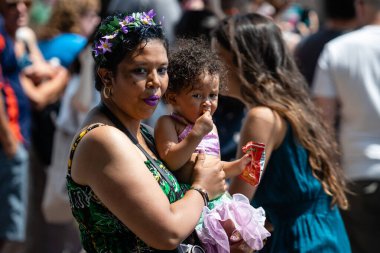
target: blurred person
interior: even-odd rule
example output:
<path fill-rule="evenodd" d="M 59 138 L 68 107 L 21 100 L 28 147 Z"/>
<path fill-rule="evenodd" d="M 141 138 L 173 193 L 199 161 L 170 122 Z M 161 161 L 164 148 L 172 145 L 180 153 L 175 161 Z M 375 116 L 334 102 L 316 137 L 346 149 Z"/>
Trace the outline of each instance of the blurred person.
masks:
<path fill-rule="evenodd" d="M 56 94 L 55 99 L 51 101 L 43 106 L 34 106 L 33 114 L 32 135 L 31 164 L 31 185 L 29 195 L 30 216 L 28 226 L 28 235 L 27 252 L 47 252 L 49 253 L 66 251 L 69 252 L 78 252 L 80 248 L 79 236 L 77 228 L 73 224 L 72 219 L 62 223 L 53 223 L 49 220 L 45 220 L 41 208 L 46 184 L 47 170 L 52 161 L 52 156 L 54 141 L 54 135 L 56 128 L 56 120 L 59 115 L 62 99 L 67 86 L 70 82 L 73 72 L 73 64 L 87 44 L 88 38 L 99 21 L 98 13 L 100 9 L 100 5 L 98 0 L 85 0 L 81 1 L 67 0 L 57 0 L 54 4 L 50 18 L 48 23 L 39 30 L 38 39 L 38 45 L 44 57 L 48 61 L 52 61 L 65 70 L 66 74 L 59 79 L 62 86 L 60 92 Z M 45 85 L 45 79 L 38 82 L 30 79 L 29 88 L 37 87 L 41 85 Z M 66 156 L 63 152 L 62 156 Z"/>
<path fill-rule="evenodd" d="M 325 44 L 329 41 L 339 36 L 356 28 L 357 27 L 357 23 L 355 11 L 355 0 L 337 0 L 333 1 L 327 0 L 322 1 L 322 6 L 325 19 L 323 24 L 319 31 L 304 38 L 301 41 L 296 47 L 294 54 L 295 56 L 296 62 L 301 72 L 305 77 L 310 87 L 311 87 L 319 55 L 322 51 Z"/>
<path fill-rule="evenodd" d="M 91 53 L 91 43 L 88 43 L 76 59 L 71 68 L 71 76 L 61 100 L 58 117 L 54 120 L 55 126 L 52 151 L 52 159 L 50 164 L 47 169 L 47 176 L 42 203 L 42 210 L 46 221 L 50 224 L 62 225 L 67 224 L 67 228 L 74 226 L 74 219 L 71 213 L 67 191 L 65 185 L 65 179 L 68 153 L 72 139 L 82 123 L 88 111 L 98 103 L 100 98 L 94 87 L 94 62 Z M 92 38 L 92 33 L 100 20 L 99 17 L 91 21 L 93 14 L 98 12 L 100 8 L 100 1 L 96 0 L 80 0 L 81 3 L 88 8 L 87 17 L 82 17 L 83 21 L 88 21 L 83 23 L 86 28 L 87 32 L 83 32 L 83 36 Z M 61 242 L 66 244 L 64 249 L 68 251 L 69 244 L 75 245 L 73 238 L 69 237 Z M 78 235 L 72 231 L 73 236 Z M 56 237 L 63 239 L 61 235 Z"/>
<path fill-rule="evenodd" d="M 1 195 L 3 198 L 4 208 L 1 213 L 2 218 L 1 225 L 3 241 L 17 241 L 21 244 L 7 244 L 4 252 L 14 252 L 22 249 L 26 238 L 25 233 L 27 220 L 26 215 L 29 215 L 29 209 L 27 205 L 27 196 L 29 177 L 29 160 L 31 125 L 31 105 L 41 106 L 51 102 L 64 87 L 64 77 L 67 73 L 63 68 L 59 67 L 54 68 L 54 76 L 52 71 L 46 72 L 45 69 L 35 67 L 26 76 L 25 71 L 33 62 L 23 61 L 28 55 L 27 43 L 21 39 L 17 38 L 17 30 L 27 27 L 29 19 L 29 11 L 33 1 L 3 0 L 0 3 L 0 10 L 3 17 L 3 24 L 1 28 L 1 33 L 4 40 L 5 47 L 1 56 L 1 61 L 4 78 L 2 89 L 5 109 L 2 113 L 6 113 L 13 135 L 9 135 L 10 132 L 4 130 L 5 136 L 2 137 L 3 142 L 3 147 L 7 154 L 7 160 L 4 156 L 2 168 L 10 168 L 3 170 L 2 177 L 7 178 L 2 185 L 5 188 Z M 40 79 L 42 78 L 48 78 L 48 80 L 42 84 L 36 85 L 30 85 L 32 79 Z M 32 56 L 29 60 L 34 60 Z"/>
<path fill-rule="evenodd" d="M 4 103 L 6 110 L 2 112 L 7 114 L 8 121 L 13 131 L 14 139 L 10 139 L 11 136 L 3 136 L 3 146 L 8 154 L 8 159 L 4 159 L 4 165 L 1 167 L 9 167 L 9 170 L 6 169 L 2 170 L 7 183 L 1 184 L 6 190 L 2 191 L 1 195 L 5 198 L 4 203 L 4 211 L 1 212 L 4 219 L 1 225 L 4 240 L 25 242 L 26 217 L 28 208 L 27 205 L 27 194 L 29 178 L 29 155 L 31 140 L 30 141 L 31 121 L 31 106 L 42 106 L 54 100 L 57 95 L 64 87 L 64 78 L 66 71 L 60 67 L 55 67 L 54 71 L 47 71 L 40 67 L 33 67 L 34 71 L 28 71 L 26 76 L 26 69 L 33 65 L 35 53 L 32 49 L 27 47 L 33 45 L 27 43 L 22 39 L 18 38 L 17 33 L 21 29 L 27 29 L 29 18 L 29 11 L 33 1 L 3 0 L 0 3 L 0 10 L 3 17 L 3 25 L 1 28 L 1 33 L 5 43 L 5 47 L 2 53 L 1 60 L 4 76 L 4 80 L 2 89 L 4 98 Z M 48 80 L 42 84 L 36 85 L 30 85 L 32 79 L 40 79 L 42 78 L 48 78 Z M 5 252 L 19 250 L 25 245 L 19 245 L 18 249 L 12 249 L 13 245 L 9 244 Z M 27 154 L 25 148 L 29 148 Z M 9 194 L 14 194 L 10 198 Z M 13 161 L 16 157 L 17 161 Z"/>
<path fill-rule="evenodd" d="M 240 133 L 240 147 L 251 141 L 265 144 L 266 160 L 264 171 L 258 187 L 247 184 L 240 178 L 233 178 L 229 188 L 231 194 L 242 193 L 252 200 L 251 204 L 256 207 L 262 205 L 273 228 L 269 252 L 319 252 L 344 253 L 351 252 L 347 234 L 338 207 L 347 208 L 347 201 L 345 193 L 345 182 L 340 167 L 334 161 L 337 149 L 319 116 L 307 90 L 307 85 L 295 64 L 283 39 L 281 30 L 270 18 L 254 13 L 245 15 L 236 15 L 223 20 L 213 34 L 213 46 L 227 65 L 229 71 L 227 85 L 228 91 L 227 95 L 237 98 L 245 104 L 248 110 Z M 243 153 L 239 148 L 238 157 L 242 157 Z"/>
<path fill-rule="evenodd" d="M 16 55 L 16 32 L 19 27 L 26 26 L 28 22 L 29 9 L 33 1 L 0 0 L 0 16 L 2 16 L 0 24 L 0 87 L 1 91 L 0 126 L 0 139 L 1 143 L 0 152 L 0 182 L 0 202 L 2 203 L 0 209 L 0 252 L 10 251 L 17 252 L 21 250 L 26 237 L 27 199 L 28 177 L 28 154 L 27 150 L 30 139 L 30 125 L 31 121 L 29 100 L 23 90 L 19 76 L 22 70 L 18 63 Z"/>
<path fill-rule="evenodd" d="M 353 253 L 372 253 L 379 251 L 380 243 L 378 239 L 380 235 L 380 220 L 378 215 L 380 211 L 380 85 L 380 56 L 380 0 L 358 0 L 356 4 L 357 17 L 359 22 L 363 27 L 355 31 L 350 32 L 331 41 L 326 45 L 318 61 L 316 73 L 313 83 L 313 93 L 316 104 L 321 109 L 323 117 L 330 127 L 330 131 L 334 131 L 336 117 L 338 113 L 340 122 L 338 133 L 338 138 L 342 155 L 341 161 L 344 172 L 349 181 L 349 189 L 352 193 L 348 197 L 350 207 L 347 211 L 342 213 L 350 240 Z"/>

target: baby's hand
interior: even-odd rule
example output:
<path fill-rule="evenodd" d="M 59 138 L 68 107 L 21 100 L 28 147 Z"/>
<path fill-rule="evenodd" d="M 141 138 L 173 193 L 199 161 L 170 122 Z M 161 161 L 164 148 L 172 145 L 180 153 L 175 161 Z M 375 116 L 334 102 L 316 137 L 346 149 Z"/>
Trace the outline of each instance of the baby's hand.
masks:
<path fill-rule="evenodd" d="M 210 132 L 213 128 L 214 124 L 209 110 L 206 110 L 203 115 L 198 118 L 195 123 L 193 129 L 194 133 L 203 137 L 204 136 Z"/>
<path fill-rule="evenodd" d="M 245 168 L 251 161 L 251 158 L 249 154 L 245 154 L 245 155 L 241 157 L 241 158 L 236 161 L 238 161 L 238 165 L 237 167 L 239 170 L 239 174 L 242 173 L 242 172 Z"/>

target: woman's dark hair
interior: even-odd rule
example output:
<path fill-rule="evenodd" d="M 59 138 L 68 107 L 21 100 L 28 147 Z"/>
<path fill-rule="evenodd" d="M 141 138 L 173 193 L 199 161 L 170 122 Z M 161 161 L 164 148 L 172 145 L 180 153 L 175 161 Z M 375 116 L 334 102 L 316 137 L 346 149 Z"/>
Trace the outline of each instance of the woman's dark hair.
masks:
<path fill-rule="evenodd" d="M 169 59 L 168 76 L 169 74 L 169 84 L 167 89 L 167 93 L 177 93 L 183 90 L 190 90 L 197 86 L 197 82 L 202 74 L 208 74 L 212 76 L 219 76 L 220 86 L 222 89 L 225 72 L 224 64 L 221 61 L 216 53 L 212 51 L 207 39 L 200 37 L 202 38 L 184 38 L 178 39 L 176 43 L 177 47 L 170 52 Z"/>
<path fill-rule="evenodd" d="M 122 22 L 127 17 L 132 17 L 133 14 L 129 15 L 125 13 L 117 13 L 107 17 L 102 21 L 95 34 L 93 46 L 93 54 L 96 69 L 101 68 L 105 68 L 115 72 L 118 65 L 124 58 L 131 54 L 143 43 L 147 44 L 151 40 L 157 39 L 161 40 L 168 53 L 168 43 L 161 25 L 153 22 L 148 24 L 143 24 L 130 29 L 125 33 L 119 32 L 113 40 L 112 46 L 112 50 L 102 54 L 102 59 L 100 62 L 97 57 L 96 48 L 99 42 L 105 38 L 105 31 L 101 27 L 106 27 L 111 24 L 115 24 L 115 21 Z M 99 92 L 103 85 L 99 76 L 95 73 L 95 87 Z M 118 38 L 119 35 L 123 36 L 123 40 Z M 108 36 L 113 36 L 111 32 Z"/>
<path fill-rule="evenodd" d="M 299 141 L 309 153 L 309 160 L 313 174 L 322 184 L 324 191 L 332 197 L 332 204 L 337 203 L 342 208 L 347 208 L 346 187 L 342 172 L 336 158 L 338 153 L 337 146 L 332 135 L 329 133 L 307 91 L 307 84 L 297 68 L 293 59 L 287 49 L 280 28 L 269 18 L 256 14 L 246 14 L 227 18 L 213 31 L 212 35 L 221 46 L 232 53 L 234 63 L 239 70 L 238 76 L 241 82 L 241 94 L 244 100 L 251 104 L 265 106 L 275 111 L 289 122 Z"/>

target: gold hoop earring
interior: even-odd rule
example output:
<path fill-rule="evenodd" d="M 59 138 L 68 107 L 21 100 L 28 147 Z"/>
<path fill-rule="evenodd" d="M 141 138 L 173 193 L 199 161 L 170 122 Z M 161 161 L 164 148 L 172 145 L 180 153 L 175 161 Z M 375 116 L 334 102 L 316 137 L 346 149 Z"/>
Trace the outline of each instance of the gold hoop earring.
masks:
<path fill-rule="evenodd" d="M 112 91 L 111 86 L 105 86 L 103 89 L 103 96 L 107 99 L 109 99 L 112 94 Z"/>

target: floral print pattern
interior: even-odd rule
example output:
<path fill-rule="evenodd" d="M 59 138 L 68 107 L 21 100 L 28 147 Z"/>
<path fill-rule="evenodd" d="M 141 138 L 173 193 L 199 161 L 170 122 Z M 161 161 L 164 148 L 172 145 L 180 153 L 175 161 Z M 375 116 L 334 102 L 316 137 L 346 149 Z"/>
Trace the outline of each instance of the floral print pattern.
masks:
<path fill-rule="evenodd" d="M 104 126 L 104 124 L 97 123 L 89 126 L 82 131 L 74 142 L 72 146 L 68 163 L 67 186 L 72 211 L 73 215 L 78 223 L 81 235 L 82 244 L 87 253 L 111 253 L 138 252 L 142 253 L 155 252 L 163 252 L 152 248 L 147 245 L 131 231 L 106 208 L 94 193 L 90 187 L 77 184 L 71 179 L 71 164 L 76 148 L 80 141 L 88 132 L 97 127 Z M 165 173 L 170 182 L 166 181 L 148 159 L 145 163 L 150 172 L 153 174 L 164 193 L 166 194 L 171 204 L 172 203 L 183 197 L 186 188 L 178 183 L 176 179 L 160 160 L 155 160 Z M 143 125 L 141 131 L 145 137 L 153 141 L 153 137 Z M 176 252 L 175 250 L 165 252 Z"/>

